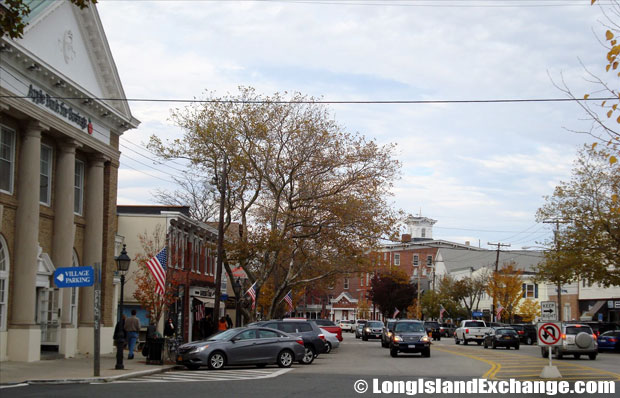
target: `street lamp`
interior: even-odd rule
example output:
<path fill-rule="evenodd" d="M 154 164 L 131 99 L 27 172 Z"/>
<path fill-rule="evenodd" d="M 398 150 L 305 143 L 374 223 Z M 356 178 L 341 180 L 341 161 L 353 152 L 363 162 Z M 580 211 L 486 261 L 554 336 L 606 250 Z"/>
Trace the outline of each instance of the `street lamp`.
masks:
<path fill-rule="evenodd" d="M 121 276 L 121 282 L 120 303 L 119 310 L 120 314 L 119 323 L 123 315 L 124 293 L 125 274 L 128 271 L 131 260 L 126 251 L 126 246 L 127 245 L 123 244 L 123 248 L 119 256 L 115 257 L 118 272 Z M 117 344 L 117 360 L 116 364 L 115 369 L 124 369 L 123 360 L 123 348 L 124 342 Z"/>
<path fill-rule="evenodd" d="M 239 293 L 235 293 L 235 302 L 236 306 L 235 319 L 235 327 L 240 327 L 240 319 L 241 317 L 240 310 L 241 290 L 240 278 L 238 277 L 235 281 L 234 283 L 235 287 L 235 291 Z"/>

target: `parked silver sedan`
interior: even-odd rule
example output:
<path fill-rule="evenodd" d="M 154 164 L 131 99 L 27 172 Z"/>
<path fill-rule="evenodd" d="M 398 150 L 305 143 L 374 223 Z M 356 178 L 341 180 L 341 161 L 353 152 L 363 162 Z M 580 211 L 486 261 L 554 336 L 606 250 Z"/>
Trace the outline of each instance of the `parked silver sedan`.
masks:
<path fill-rule="evenodd" d="M 305 352 L 304 344 L 302 338 L 269 328 L 243 327 L 224 331 L 209 337 L 208 339 L 184 344 L 179 347 L 176 363 L 193 370 L 205 365 L 212 369 L 220 369 L 227 365 L 255 365 L 262 367 L 268 364 L 276 364 L 282 368 L 290 367 L 293 362 L 301 360 Z"/>
<path fill-rule="evenodd" d="M 324 335 L 326 339 L 326 348 L 325 353 L 329 353 L 334 349 L 338 348 L 340 343 L 338 339 L 336 334 L 330 332 L 325 329 L 321 328 L 321 330 Z"/>

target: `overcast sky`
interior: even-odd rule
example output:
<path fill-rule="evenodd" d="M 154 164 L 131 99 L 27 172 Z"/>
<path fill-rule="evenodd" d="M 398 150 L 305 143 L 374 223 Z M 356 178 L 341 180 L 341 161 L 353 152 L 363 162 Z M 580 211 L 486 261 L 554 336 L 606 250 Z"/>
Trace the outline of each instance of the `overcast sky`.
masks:
<path fill-rule="evenodd" d="M 604 77 L 605 51 L 596 37 L 603 37 L 602 11 L 587 0 L 514 0 L 342 1 L 140 1 L 100 0 L 98 8 L 127 98 L 186 99 L 203 97 L 206 90 L 222 95 L 237 92 L 237 86 L 252 86 L 264 94 L 295 91 L 333 101 L 545 99 L 565 97 L 551 82 L 563 78 L 578 97 L 591 90 L 581 63 L 593 72 Z M 398 159 L 403 162 L 402 177 L 396 184 L 393 200 L 395 208 L 435 219 L 434 238 L 485 245 L 489 242 L 510 243 L 513 250 L 551 238 L 551 225 L 535 223 L 535 213 L 560 180 L 568 180 L 576 151 L 588 138 L 565 130 L 585 128 L 584 114 L 576 104 L 565 102 L 530 102 L 526 103 L 410 104 L 349 104 L 329 105 L 335 119 L 347 129 L 383 143 L 398 143 Z M 162 166 L 147 160 L 154 156 L 140 148 L 152 133 L 169 139 L 182 133 L 169 122 L 170 109 L 183 105 L 168 103 L 130 102 L 133 115 L 142 122 L 138 129 L 127 132 L 121 139 L 121 164 L 118 194 L 118 204 L 155 204 L 152 192 L 157 188 L 172 188 L 170 174 L 179 175 L 178 165 Z"/>

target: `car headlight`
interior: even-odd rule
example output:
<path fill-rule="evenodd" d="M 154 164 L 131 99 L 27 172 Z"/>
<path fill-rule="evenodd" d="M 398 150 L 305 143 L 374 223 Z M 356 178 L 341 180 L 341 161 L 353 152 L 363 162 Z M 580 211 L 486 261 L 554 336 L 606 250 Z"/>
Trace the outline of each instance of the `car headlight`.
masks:
<path fill-rule="evenodd" d="M 370 328 L 366 327 L 365 330 L 366 332 L 370 332 Z"/>
<path fill-rule="evenodd" d="M 403 340 L 401 336 L 394 336 L 393 338 L 394 342 L 402 342 Z"/>
<path fill-rule="evenodd" d="M 430 341 L 428 336 L 424 335 L 426 336 L 424 336 L 419 340 L 423 342 L 428 342 Z"/>
<path fill-rule="evenodd" d="M 203 351 L 209 347 L 209 345 L 205 345 L 203 346 L 199 346 L 194 348 L 191 352 L 192 353 L 198 353 Z"/>
<path fill-rule="evenodd" d="M 393 334 L 393 333 L 388 331 L 387 334 L 388 338 L 391 338 Z"/>

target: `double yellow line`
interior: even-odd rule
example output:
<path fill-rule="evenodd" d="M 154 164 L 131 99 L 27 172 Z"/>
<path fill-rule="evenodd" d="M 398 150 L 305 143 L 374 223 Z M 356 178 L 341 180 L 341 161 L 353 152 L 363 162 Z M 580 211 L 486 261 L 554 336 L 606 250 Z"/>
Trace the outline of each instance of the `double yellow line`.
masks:
<path fill-rule="evenodd" d="M 458 355 L 472 359 L 484 362 L 492 366 L 487 372 L 482 375 L 482 378 L 487 379 L 493 379 L 498 372 L 501 368 L 501 364 L 487 359 L 476 356 L 463 353 L 455 352 L 451 350 L 445 349 L 436 346 L 432 349 L 455 355 Z"/>

